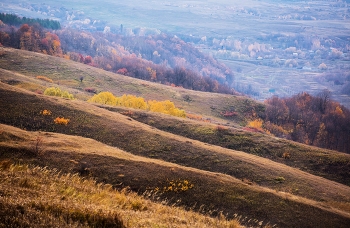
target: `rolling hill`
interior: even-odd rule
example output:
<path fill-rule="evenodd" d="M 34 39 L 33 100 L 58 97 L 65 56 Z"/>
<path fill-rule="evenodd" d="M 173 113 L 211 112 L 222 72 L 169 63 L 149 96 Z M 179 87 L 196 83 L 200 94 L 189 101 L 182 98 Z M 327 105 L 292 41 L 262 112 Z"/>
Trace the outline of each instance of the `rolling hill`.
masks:
<path fill-rule="evenodd" d="M 303 145 L 264 134 L 244 131 L 239 123 L 246 122 L 246 114 L 252 109 L 258 113 L 264 106 L 245 97 L 191 91 L 139 80 L 115 74 L 63 59 L 45 55 L 18 50 L 2 48 L 0 60 L 0 87 L 1 159 L 60 170 L 64 173 L 78 173 L 83 176 L 91 176 L 101 183 L 109 184 L 118 189 L 126 187 L 141 194 L 148 190 L 155 193 L 154 201 L 165 200 L 169 203 L 216 216 L 221 212 L 230 219 L 239 217 L 242 224 L 251 226 L 306 227 L 316 226 L 321 227 L 333 226 L 346 228 L 350 222 L 350 190 L 349 173 L 350 155 Z M 92 95 L 83 90 L 87 87 L 93 87 L 100 91 L 110 91 L 117 95 L 132 94 L 151 99 L 164 100 L 169 99 L 188 112 L 202 115 L 211 120 L 211 123 L 191 120 L 143 111 L 97 105 L 85 102 Z M 73 93 L 77 99 L 71 100 L 39 94 L 44 88 L 58 86 Z M 220 113 L 236 106 L 237 116 L 232 120 L 223 119 Z M 70 118 L 68 125 L 59 125 L 54 122 L 55 117 Z M 53 83 L 36 79 L 40 74 L 53 80 Z M 290 159 L 281 158 L 284 152 L 290 153 Z M 52 115 L 43 115 L 42 110 L 49 110 Z M 84 81 L 79 81 L 80 76 L 84 76 Z"/>

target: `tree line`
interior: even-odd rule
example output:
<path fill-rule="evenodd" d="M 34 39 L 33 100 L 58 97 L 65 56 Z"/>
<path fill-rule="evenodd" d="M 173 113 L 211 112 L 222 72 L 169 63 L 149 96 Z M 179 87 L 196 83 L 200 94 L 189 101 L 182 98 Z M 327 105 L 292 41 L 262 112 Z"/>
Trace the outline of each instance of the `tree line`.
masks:
<path fill-rule="evenodd" d="M 60 22 L 56 20 L 44 19 L 34 18 L 36 19 L 24 17 L 20 17 L 16 15 L 12 14 L 0 13 L 0 20 L 4 23 L 8 25 L 21 26 L 19 25 L 26 24 L 30 25 L 37 24 L 38 24 L 44 28 L 55 30 L 61 29 L 61 27 Z"/>

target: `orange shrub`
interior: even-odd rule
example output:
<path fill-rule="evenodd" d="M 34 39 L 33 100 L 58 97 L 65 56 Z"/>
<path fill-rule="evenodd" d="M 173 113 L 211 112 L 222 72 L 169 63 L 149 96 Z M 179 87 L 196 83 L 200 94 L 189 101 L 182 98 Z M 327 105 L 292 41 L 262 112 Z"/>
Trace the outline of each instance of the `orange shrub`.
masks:
<path fill-rule="evenodd" d="M 65 117 L 60 118 L 62 117 L 58 117 L 54 120 L 55 124 L 66 125 L 68 124 L 70 120 L 68 119 L 63 118 Z"/>
<path fill-rule="evenodd" d="M 50 115 L 53 113 L 49 110 L 44 109 L 46 110 L 41 111 L 41 114 L 45 116 Z"/>
<path fill-rule="evenodd" d="M 204 122 L 211 122 L 211 120 L 206 118 L 203 118 L 203 116 L 194 114 L 190 114 L 186 113 L 186 117 L 193 120 L 196 120 Z"/>
<path fill-rule="evenodd" d="M 248 122 L 247 128 L 248 127 L 254 128 L 260 130 L 264 130 L 262 129 L 263 121 L 260 119 L 255 119 L 255 120 Z"/>
<path fill-rule="evenodd" d="M 202 120 L 203 117 L 201 115 L 191 114 L 187 113 L 186 116 L 187 118 L 197 120 Z"/>
<path fill-rule="evenodd" d="M 37 80 L 38 79 L 52 83 L 53 83 L 53 80 L 45 76 L 36 76 Z"/>
<path fill-rule="evenodd" d="M 282 154 L 282 158 L 286 159 L 290 159 L 290 157 L 291 157 L 289 152 L 285 152 Z"/>

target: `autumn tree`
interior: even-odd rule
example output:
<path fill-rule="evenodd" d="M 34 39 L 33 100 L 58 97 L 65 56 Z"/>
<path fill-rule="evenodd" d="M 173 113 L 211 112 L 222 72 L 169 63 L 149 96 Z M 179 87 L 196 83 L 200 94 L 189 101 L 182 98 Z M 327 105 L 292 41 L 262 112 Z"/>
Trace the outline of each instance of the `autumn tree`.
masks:
<path fill-rule="evenodd" d="M 133 95 L 128 95 L 124 94 L 123 96 L 119 97 L 117 97 L 117 105 L 120 106 L 129 107 L 138 109 L 142 109 L 146 110 L 148 106 L 143 97 L 137 97 Z"/>
<path fill-rule="evenodd" d="M 90 102 L 104 104 L 109 105 L 113 105 L 113 106 L 117 105 L 117 98 L 110 92 L 101 92 L 98 94 L 96 94 L 91 98 L 87 101 Z"/>
<path fill-rule="evenodd" d="M 28 24 L 23 24 L 18 31 L 18 32 L 20 39 L 20 49 L 25 50 L 33 51 L 33 42 L 31 34 L 31 29 Z"/>
<path fill-rule="evenodd" d="M 182 110 L 179 109 L 175 107 L 174 103 L 168 100 L 164 101 L 160 101 L 150 100 L 152 101 L 148 101 L 149 110 L 154 112 L 158 112 L 167 114 L 180 117 L 186 117 L 186 113 Z"/>

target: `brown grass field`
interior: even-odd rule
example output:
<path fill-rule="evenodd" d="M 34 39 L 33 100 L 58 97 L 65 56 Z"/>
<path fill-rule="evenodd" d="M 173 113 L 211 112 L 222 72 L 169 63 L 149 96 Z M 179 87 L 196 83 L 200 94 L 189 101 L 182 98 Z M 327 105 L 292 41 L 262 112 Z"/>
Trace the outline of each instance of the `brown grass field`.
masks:
<path fill-rule="evenodd" d="M 54 182 L 68 173 L 77 173 L 86 178 L 94 178 L 97 182 L 110 185 L 119 190 L 127 187 L 134 192 L 146 195 L 160 207 L 159 203 L 164 202 L 215 217 L 222 213 L 228 219 L 238 218 L 241 224 L 249 226 L 304 227 L 348 227 L 350 219 L 349 155 L 307 146 L 260 133 L 244 132 L 240 126 L 245 120 L 245 110 L 261 110 L 262 105 L 246 98 L 190 91 L 137 80 L 110 73 L 84 65 L 53 57 L 10 49 L 1 49 L 0 66 L 0 159 L 19 164 L 30 164 L 29 171 L 14 172 L 15 168 L 4 168 L 1 172 L 3 185 L 1 191 L 2 207 L 14 213 L 25 203 L 13 202 L 7 196 L 20 195 L 19 199 L 28 203 L 28 192 L 35 192 L 39 197 L 43 186 L 53 186 L 49 181 L 42 184 L 30 174 L 42 169 L 35 166 L 59 170 L 63 176 L 57 175 L 48 170 Z M 85 102 L 92 95 L 83 91 L 84 87 L 93 86 L 96 79 L 100 80 L 99 91 L 113 91 L 117 96 L 126 93 L 161 100 L 169 99 L 189 112 L 200 114 L 212 119 L 212 123 L 206 123 L 147 112 L 110 107 L 102 107 Z M 165 220 L 151 221 L 145 220 L 144 226 L 151 227 L 158 223 L 160 227 L 179 227 L 183 222 L 183 227 L 205 227 L 192 223 L 191 215 L 171 216 L 174 212 L 164 213 Z M 72 93 L 79 99 L 70 100 L 42 95 L 32 92 L 59 85 Z M 105 209 L 119 215 L 112 221 L 121 221 L 128 227 L 137 227 L 132 213 L 126 212 L 129 206 Z M 49 192 L 23 207 L 34 213 L 41 213 L 36 204 L 57 205 L 68 210 L 66 201 L 62 206 L 48 197 L 54 192 Z M 240 114 L 233 120 L 222 119 L 218 113 L 233 105 Z M 136 211 L 144 218 L 153 217 L 148 201 L 142 201 Z M 60 212 L 58 217 L 52 217 L 55 213 L 46 209 L 42 211 L 53 224 L 64 222 L 59 216 L 69 212 Z M 220 226 L 227 227 L 238 222 L 205 218 Z M 71 119 L 67 125 L 57 125 L 53 121 L 57 116 Z M 104 203 L 98 202 L 87 214 L 99 213 L 99 207 L 107 207 Z M 51 83 L 34 78 L 38 75 L 43 75 L 55 81 Z M 16 178 L 23 178 L 22 184 L 10 187 Z M 280 157 L 285 151 L 291 154 L 288 160 Z M 51 115 L 45 116 L 40 113 L 45 109 L 51 111 Z M 104 214 L 99 217 L 104 221 L 111 221 L 109 217 Z M 67 199 L 79 198 L 79 194 L 68 195 Z M 188 102 L 183 99 L 184 94 L 190 96 L 192 101 Z M 77 78 L 84 74 L 83 86 Z M 79 210 L 79 201 L 71 210 Z M 119 113 L 129 111 L 128 117 Z M 217 128 L 218 123 L 228 125 Z M 168 210 L 181 210 L 174 206 Z M 73 215 L 71 221 L 78 222 Z M 8 175 L 15 179 L 4 178 Z M 89 223 L 89 219 L 81 223 Z"/>

